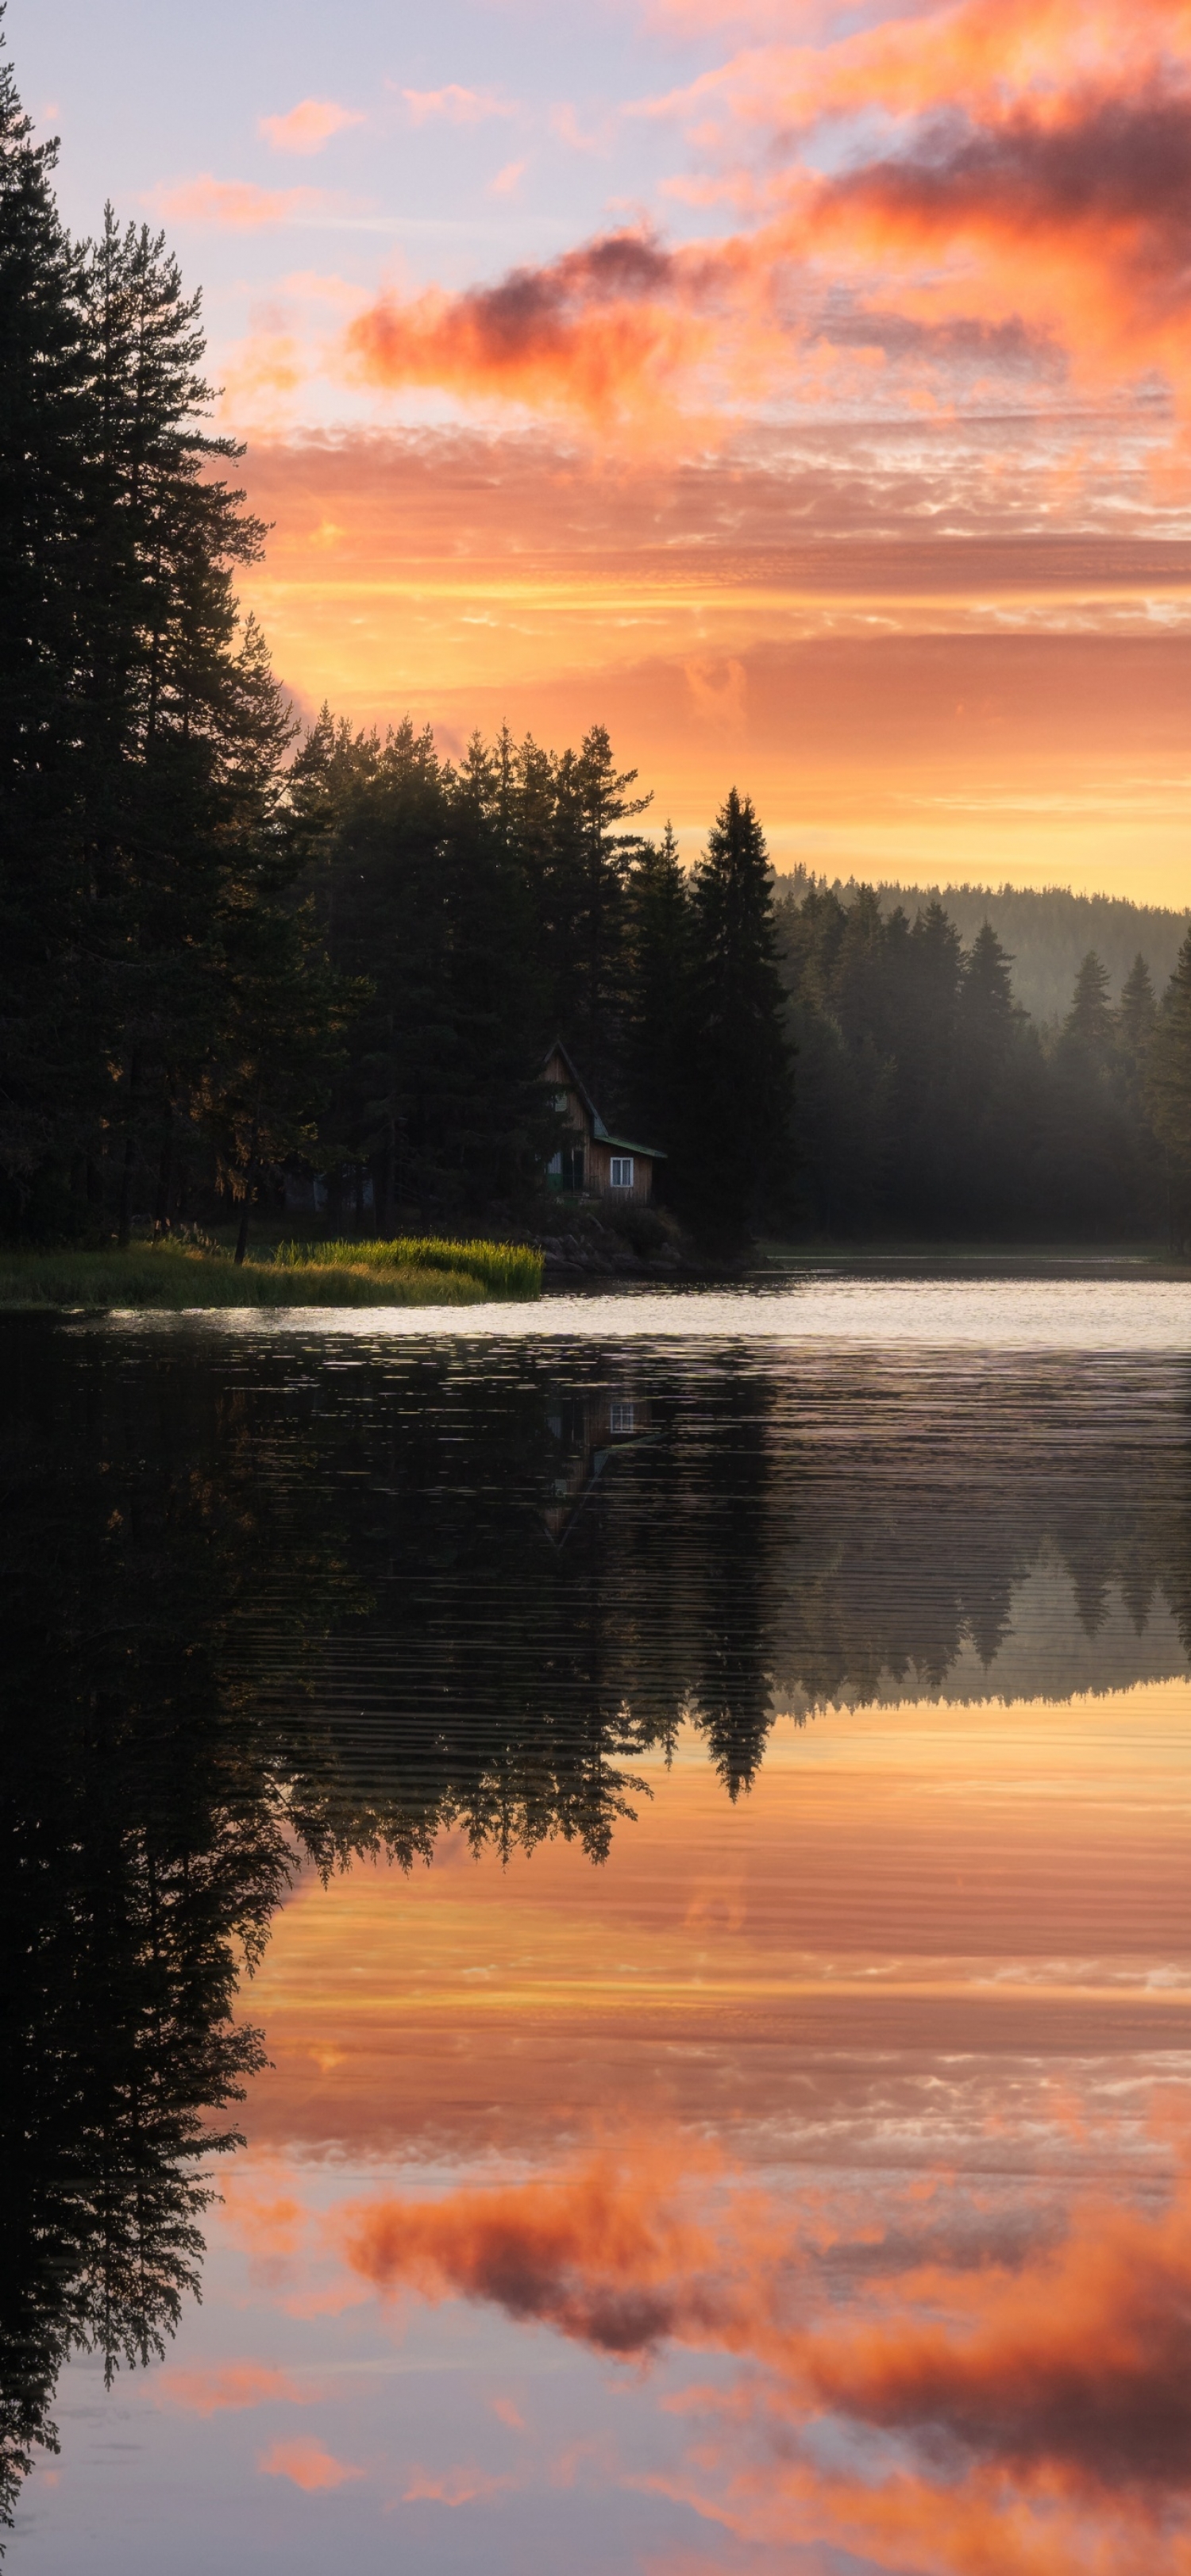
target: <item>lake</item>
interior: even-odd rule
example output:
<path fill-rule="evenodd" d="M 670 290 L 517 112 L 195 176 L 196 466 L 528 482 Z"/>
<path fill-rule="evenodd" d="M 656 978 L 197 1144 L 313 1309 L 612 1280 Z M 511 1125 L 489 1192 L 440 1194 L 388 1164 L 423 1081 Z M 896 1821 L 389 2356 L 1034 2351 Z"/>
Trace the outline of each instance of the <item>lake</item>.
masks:
<path fill-rule="evenodd" d="M 4 1320 L 4 2265 L 0 2325 L 14 2576 L 326 2576 L 525 2576 L 1188 2576 L 1191 2525 L 1191 1286 L 1090 1265 L 1027 1277 L 813 1274 L 785 1286 L 552 1296 L 535 1308 Z"/>

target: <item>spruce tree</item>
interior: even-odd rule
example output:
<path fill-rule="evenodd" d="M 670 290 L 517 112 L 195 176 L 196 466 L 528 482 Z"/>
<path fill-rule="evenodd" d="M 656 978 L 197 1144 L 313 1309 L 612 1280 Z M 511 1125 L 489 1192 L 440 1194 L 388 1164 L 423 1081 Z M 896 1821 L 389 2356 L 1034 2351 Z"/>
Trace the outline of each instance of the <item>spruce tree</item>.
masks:
<path fill-rule="evenodd" d="M 83 712 L 87 735 L 84 829 L 96 949 L 93 975 L 107 987 L 107 1056 L 120 1070 L 108 1118 L 119 1152 L 118 1232 L 127 1239 L 135 1175 L 158 1156 L 176 1118 L 190 1114 L 197 1080 L 207 1090 L 216 1025 L 207 1007 L 213 987 L 206 941 L 229 872 L 251 890 L 289 728 L 255 628 L 239 633 L 231 570 L 260 552 L 261 531 L 217 472 L 242 451 L 202 427 L 212 398 L 201 372 L 200 298 L 184 295 L 178 266 L 159 234 L 117 224 L 110 206 L 85 270 L 99 432 L 91 470 L 83 603 L 88 652 Z"/>
<path fill-rule="evenodd" d="M 1096 951 L 1091 949 L 1082 962 L 1075 981 L 1072 1004 L 1062 1030 L 1062 1043 L 1065 1049 L 1079 1058 L 1083 1065 L 1098 1072 L 1106 1071 L 1114 1052 L 1116 1023 L 1110 999 L 1109 977 Z"/>
<path fill-rule="evenodd" d="M 785 1002 L 778 966 L 771 870 L 763 834 L 751 800 L 732 788 L 693 872 L 690 993 L 683 1054 L 683 1105 L 675 1177 L 682 1204 L 707 1241 L 728 1248 L 742 1244 L 757 1226 L 781 1211 L 788 1172 L 793 1091 L 791 1051 L 785 1032 Z"/>
<path fill-rule="evenodd" d="M 1139 951 L 1124 984 L 1116 1024 L 1117 1052 L 1127 1090 L 1132 1095 L 1143 1076 L 1157 1016 L 1157 1006 L 1149 965 Z"/>
<path fill-rule="evenodd" d="M 986 920 L 974 941 L 964 968 L 960 1000 L 960 1038 L 970 1063 L 983 1072 L 1005 1060 L 1014 1032 L 1024 1016 L 1014 1001 L 1010 971 L 1013 960 Z"/>
<path fill-rule="evenodd" d="M 556 764 L 553 835 L 544 881 L 545 959 L 557 1026 L 602 1108 L 617 1114 L 628 999 L 628 881 L 632 858 L 642 839 L 630 826 L 651 802 L 649 794 L 631 796 L 638 772 L 617 772 L 606 728 L 594 726 L 585 737 L 578 754 L 567 751 Z"/>
<path fill-rule="evenodd" d="M 36 1199 L 40 1174 L 79 1150 L 98 1076 L 80 950 L 86 931 L 86 909 L 73 820 L 79 786 L 78 725 L 80 647 L 77 593 L 86 465 L 93 434 L 90 370 L 81 295 L 81 261 L 59 221 L 51 185 L 58 144 L 35 145 L 9 63 L 0 61 L 0 1039 L 4 1073 L 0 1088 L 0 1218 L 12 1226 Z"/>
<path fill-rule="evenodd" d="M 645 843 L 634 859 L 629 880 L 629 964 L 623 1086 L 631 1133 L 666 1149 L 677 1131 L 681 1112 L 681 1050 L 691 958 L 691 901 L 672 825 L 667 821 L 660 844 Z"/>

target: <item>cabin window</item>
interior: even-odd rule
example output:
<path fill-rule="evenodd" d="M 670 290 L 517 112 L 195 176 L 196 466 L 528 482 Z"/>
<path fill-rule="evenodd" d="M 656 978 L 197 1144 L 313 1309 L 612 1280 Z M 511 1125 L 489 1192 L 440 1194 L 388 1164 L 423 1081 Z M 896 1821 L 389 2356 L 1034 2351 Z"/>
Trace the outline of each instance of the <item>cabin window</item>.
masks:
<path fill-rule="evenodd" d="M 610 1168 L 610 1186 L 615 1189 L 632 1189 L 634 1181 L 634 1161 L 632 1157 L 612 1156 Z"/>
<path fill-rule="evenodd" d="M 631 1400 L 612 1401 L 609 1408 L 609 1429 L 611 1434 L 631 1434 L 635 1432 L 635 1402 Z"/>

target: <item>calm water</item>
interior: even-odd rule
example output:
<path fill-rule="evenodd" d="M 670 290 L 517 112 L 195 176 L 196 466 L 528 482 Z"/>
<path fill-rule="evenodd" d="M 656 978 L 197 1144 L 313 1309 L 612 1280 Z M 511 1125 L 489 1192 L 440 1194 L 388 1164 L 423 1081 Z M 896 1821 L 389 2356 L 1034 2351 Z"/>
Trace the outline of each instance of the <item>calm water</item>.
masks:
<path fill-rule="evenodd" d="M 1191 1288 L 1088 1275 L 1015 1281 L 813 1280 L 770 1294 L 657 1291 L 461 1313 L 3 1323 L 4 1447 L 3 2265 L 0 2323 L 6 2441 L 35 2462 L 18 2488 L 9 2562 L 17 2576 L 291 2576 L 526 2576 L 1189 2576 L 1191 2560 Z"/>

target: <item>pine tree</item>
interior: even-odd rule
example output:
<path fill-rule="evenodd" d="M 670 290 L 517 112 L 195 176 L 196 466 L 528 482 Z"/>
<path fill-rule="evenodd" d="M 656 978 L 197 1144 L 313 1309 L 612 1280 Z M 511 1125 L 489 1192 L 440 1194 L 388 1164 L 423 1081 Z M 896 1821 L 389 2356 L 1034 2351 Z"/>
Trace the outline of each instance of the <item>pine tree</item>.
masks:
<path fill-rule="evenodd" d="M 764 837 L 751 801 L 732 788 L 692 879 L 691 976 L 683 1061 L 684 1095 L 675 1177 L 681 1203 L 709 1242 L 738 1245 L 780 1204 L 787 1180 L 793 1091 L 790 1047 L 785 1034 L 785 1002 L 777 962 L 771 873 Z"/>
<path fill-rule="evenodd" d="M 1014 1001 L 1010 971 L 1013 961 L 987 920 L 977 935 L 965 964 L 960 995 L 960 1030 L 962 1043 L 969 1060 L 983 1072 L 1002 1061 L 1024 1016 Z"/>
<path fill-rule="evenodd" d="M 1127 1091 L 1131 1097 L 1142 1080 L 1157 1017 L 1157 1005 L 1148 963 L 1142 954 L 1138 953 L 1123 986 L 1116 1026 L 1117 1051 Z"/>
<path fill-rule="evenodd" d="M 89 652 L 82 714 L 87 730 L 83 827 L 90 884 L 94 981 L 107 997 L 106 1055 L 122 1069 L 108 1124 L 119 1132 L 119 1237 L 127 1238 L 135 1176 L 188 1105 L 215 1028 L 206 1009 L 213 982 L 203 965 L 206 931 L 220 906 L 223 879 L 247 858 L 246 886 L 252 885 L 258 834 L 275 801 L 276 772 L 290 732 L 257 630 L 238 631 L 231 568 L 258 556 L 262 533 L 217 472 L 242 452 L 201 425 L 212 398 L 201 372 L 200 298 L 184 296 L 177 261 L 146 227 L 119 229 L 110 207 L 85 270 L 99 432 L 91 470 L 82 607 Z"/>
<path fill-rule="evenodd" d="M 1109 977 L 1095 950 L 1089 950 L 1077 973 L 1071 1007 L 1061 1033 L 1061 1042 L 1065 1050 L 1078 1057 L 1084 1066 L 1101 1073 L 1107 1070 L 1114 1052 L 1116 1022 L 1110 999 Z"/>
<path fill-rule="evenodd" d="M 665 1148 L 677 1129 L 681 1111 L 680 1057 L 691 959 L 691 901 L 672 825 L 667 821 L 661 844 L 645 843 L 634 859 L 629 880 L 629 966 L 623 1086 L 631 1132 Z"/>
<path fill-rule="evenodd" d="M 78 675 L 77 563 L 82 533 L 84 475 L 93 429 L 89 361 L 81 299 L 81 261 L 59 222 L 52 188 L 57 142 L 34 146 L 9 63 L 0 66 L 0 1034 L 4 1069 L 0 1092 L 0 1164 L 10 1225 L 36 1200 L 40 1173 L 79 1148 L 96 1079 L 88 1000 L 79 965 L 86 910 L 72 824 L 78 788 Z"/>
<path fill-rule="evenodd" d="M 500 748 L 493 754 L 476 735 L 458 772 L 447 781 L 447 828 L 443 859 L 449 918 L 447 1013 L 450 1037 L 436 1109 L 436 1156 L 443 1204 L 457 1216 L 501 1203 L 506 1207 L 525 1197 L 554 1145 L 554 1124 L 540 1080 L 544 1004 L 528 890 L 509 841 L 505 806 L 506 776 Z"/>
<path fill-rule="evenodd" d="M 617 773 L 606 728 L 594 726 L 585 737 L 578 754 L 567 751 L 555 766 L 553 835 L 544 884 L 545 963 L 552 992 L 557 1031 L 572 1050 L 596 1097 L 608 1111 L 617 1112 L 628 994 L 628 881 L 632 856 L 641 847 L 641 835 L 623 828 L 648 808 L 650 795 L 630 796 L 638 772 Z"/>

